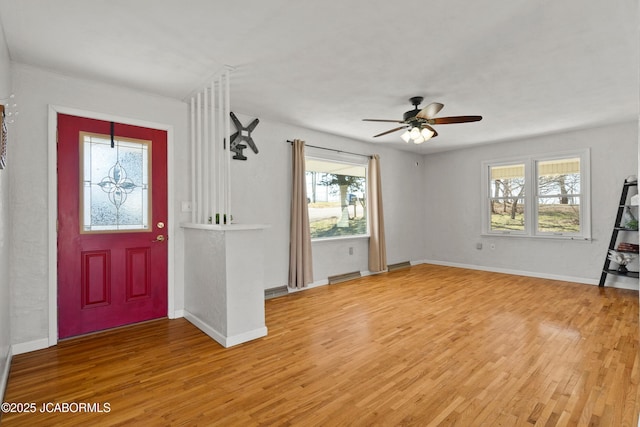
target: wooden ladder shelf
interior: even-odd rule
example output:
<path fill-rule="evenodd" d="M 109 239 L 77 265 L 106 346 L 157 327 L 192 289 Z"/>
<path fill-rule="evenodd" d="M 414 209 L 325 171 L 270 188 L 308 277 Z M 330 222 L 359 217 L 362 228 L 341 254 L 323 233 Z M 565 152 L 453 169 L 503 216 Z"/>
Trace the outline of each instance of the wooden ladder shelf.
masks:
<path fill-rule="evenodd" d="M 618 207 L 616 219 L 611 238 L 600 279 L 599 286 L 604 287 L 607 275 L 627 276 L 626 277 L 638 278 L 640 274 L 636 271 L 627 271 L 623 268 L 611 268 L 611 263 L 617 264 L 609 259 L 609 251 L 613 250 L 622 254 L 628 253 L 638 254 L 638 231 L 637 220 L 634 227 L 630 227 L 626 224 L 622 223 L 625 211 L 632 206 L 629 202 L 629 189 L 632 187 L 637 187 L 637 181 L 629 182 L 625 182 L 622 191 Z M 634 243 L 623 243 L 616 248 L 621 231 L 624 235 L 630 232 L 635 232 Z"/>

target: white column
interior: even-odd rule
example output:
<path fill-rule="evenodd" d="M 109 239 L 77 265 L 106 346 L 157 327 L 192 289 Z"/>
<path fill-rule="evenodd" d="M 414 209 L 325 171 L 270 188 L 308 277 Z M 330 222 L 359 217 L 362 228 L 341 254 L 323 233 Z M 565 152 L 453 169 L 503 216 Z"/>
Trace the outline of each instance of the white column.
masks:
<path fill-rule="evenodd" d="M 196 221 L 196 212 L 193 207 L 195 203 L 196 198 L 196 142 L 195 117 L 196 113 L 195 108 L 195 100 L 192 96 L 190 103 L 190 145 L 191 163 L 191 184 L 190 199 L 192 207 L 191 214 L 191 220 L 194 224 Z"/>
<path fill-rule="evenodd" d="M 225 71 L 225 97 L 224 120 L 224 134 L 227 139 L 226 150 L 225 157 L 226 155 L 226 184 L 225 195 L 226 199 L 225 208 L 225 214 L 227 214 L 228 222 L 230 224 L 231 206 L 231 180 L 230 171 L 231 167 L 230 132 L 230 71 L 227 67 Z"/>

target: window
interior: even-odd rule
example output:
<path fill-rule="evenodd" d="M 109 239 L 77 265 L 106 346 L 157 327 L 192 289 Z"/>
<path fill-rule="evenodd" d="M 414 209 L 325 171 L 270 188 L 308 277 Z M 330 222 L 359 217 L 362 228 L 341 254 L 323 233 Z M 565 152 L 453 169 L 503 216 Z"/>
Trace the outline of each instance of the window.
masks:
<path fill-rule="evenodd" d="M 366 189 L 366 181 L 367 169 L 366 164 L 351 163 L 329 159 L 307 156 L 305 160 L 306 166 L 306 179 L 310 230 L 312 239 L 317 239 L 350 236 L 368 236 L 367 220 Z"/>
<path fill-rule="evenodd" d="M 505 235 L 590 239 L 589 184 L 589 151 L 584 151 L 547 156 L 533 157 L 483 163 L 484 183 L 484 234 Z"/>
<path fill-rule="evenodd" d="M 515 163 L 513 164 L 490 166 L 490 210 L 491 214 L 490 231 L 525 231 L 525 215 L 524 211 L 525 205 L 525 163 Z"/>
<path fill-rule="evenodd" d="M 127 138 L 117 138 L 112 146 L 110 136 L 80 132 L 81 165 L 80 169 L 82 188 L 80 196 L 81 204 L 81 233 L 119 231 L 149 231 L 150 211 L 149 171 L 151 170 L 151 141 L 138 140 Z"/>
<path fill-rule="evenodd" d="M 580 234 L 581 217 L 580 213 L 581 203 L 580 183 L 581 185 L 580 161 L 579 157 L 554 160 L 536 161 L 537 210 L 536 233 L 543 233 Z"/>

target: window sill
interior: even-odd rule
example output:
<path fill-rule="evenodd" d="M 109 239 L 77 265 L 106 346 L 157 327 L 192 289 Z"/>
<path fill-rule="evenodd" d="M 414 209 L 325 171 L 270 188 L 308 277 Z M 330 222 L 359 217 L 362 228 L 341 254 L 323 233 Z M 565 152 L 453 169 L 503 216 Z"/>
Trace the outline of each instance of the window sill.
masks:
<path fill-rule="evenodd" d="M 198 229 L 212 231 L 239 231 L 244 230 L 265 229 L 271 227 L 266 224 L 226 224 L 222 225 L 216 224 L 208 224 L 190 223 L 184 222 L 186 223 L 180 223 L 181 228 L 185 228 Z"/>
<path fill-rule="evenodd" d="M 329 242 L 341 241 L 359 239 L 369 239 L 370 236 L 367 233 L 366 235 L 346 236 L 341 236 L 322 238 L 312 238 L 311 241 L 312 244 L 318 243 Z"/>
<path fill-rule="evenodd" d="M 543 240 L 562 240 L 567 241 L 586 242 L 590 242 L 594 240 L 590 237 L 574 236 L 550 235 L 533 235 L 510 233 L 482 233 L 481 237 L 487 238 L 491 237 L 506 238 L 521 238 Z"/>

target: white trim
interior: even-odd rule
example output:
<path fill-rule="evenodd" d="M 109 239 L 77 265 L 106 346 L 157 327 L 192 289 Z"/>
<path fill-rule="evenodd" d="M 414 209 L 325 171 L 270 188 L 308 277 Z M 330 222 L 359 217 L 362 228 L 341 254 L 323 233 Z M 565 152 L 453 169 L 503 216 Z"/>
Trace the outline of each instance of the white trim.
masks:
<path fill-rule="evenodd" d="M 500 166 L 517 165 L 522 164 L 524 167 L 525 189 L 524 201 L 525 211 L 525 219 L 530 217 L 530 203 L 526 203 L 527 191 L 526 186 L 530 180 L 527 164 L 531 160 L 526 157 L 513 157 L 515 158 L 492 161 L 489 160 L 481 162 L 482 169 L 481 174 L 480 188 L 481 196 L 481 216 L 482 220 L 481 231 L 481 235 L 498 236 L 512 236 L 527 237 L 531 234 L 528 232 L 529 222 L 525 221 L 525 226 L 524 230 L 495 231 L 491 231 L 490 226 L 489 202 L 490 198 L 489 192 L 490 188 L 489 179 L 489 172 L 491 167 L 496 166 Z"/>
<path fill-rule="evenodd" d="M 57 113 L 62 111 L 50 105 L 48 109 L 48 208 L 49 215 L 48 220 L 48 300 L 49 298 L 48 311 L 49 320 L 48 345 L 51 346 L 56 345 L 58 336 L 57 287 L 57 217 L 58 213 L 57 202 Z"/>
<path fill-rule="evenodd" d="M 267 335 L 267 326 L 232 336 L 227 336 L 222 333 L 198 317 L 188 311 L 184 310 L 184 318 L 221 345 L 226 348 L 247 342 Z"/>
<path fill-rule="evenodd" d="M 44 349 L 50 346 L 48 337 L 35 340 L 31 341 L 22 343 L 14 344 L 11 346 L 13 355 L 17 355 L 30 352 Z"/>
<path fill-rule="evenodd" d="M 2 375 L 0 378 L 0 402 L 4 402 L 4 396 L 8 382 L 9 374 L 12 358 L 12 349 L 10 346 L 8 352 L 5 362 L 4 366 L 2 369 Z"/>
<path fill-rule="evenodd" d="M 251 341 L 268 335 L 268 330 L 266 326 L 254 330 L 245 332 L 241 334 L 230 336 L 226 338 L 226 343 L 225 347 L 230 347 L 250 341 Z"/>
<path fill-rule="evenodd" d="M 224 334 L 218 331 L 210 325 L 188 311 L 184 309 L 184 318 L 195 326 L 207 335 L 213 339 L 224 347 L 226 347 L 226 338 Z"/>
<path fill-rule="evenodd" d="M 431 264 L 459 268 L 507 274 L 521 276 L 561 281 L 598 286 L 599 280 L 594 279 L 536 272 L 512 269 L 491 267 L 486 266 L 428 259 L 410 261 L 411 266 L 423 264 Z M 312 282 L 307 287 L 298 289 L 287 287 L 288 293 L 295 293 L 304 291 L 318 287 L 328 285 L 328 279 Z M 607 287 L 632 290 L 638 291 L 638 285 L 617 281 L 619 282 L 607 284 Z M 388 271 L 380 272 L 360 271 L 361 277 L 380 274 Z"/>
<path fill-rule="evenodd" d="M 590 278 L 586 278 L 553 274 L 535 272 L 512 269 L 490 267 L 486 266 L 445 261 L 426 259 L 410 261 L 410 265 L 414 266 L 422 264 L 429 264 L 459 268 L 507 274 L 513 275 L 577 283 L 597 286 L 600 281 Z M 314 281 L 306 287 L 298 289 L 287 287 L 288 293 L 295 293 L 304 291 L 318 287 L 328 285 L 328 279 Z M 632 290 L 638 290 L 637 286 L 620 282 L 607 285 L 608 287 Z M 388 271 L 377 272 L 373 273 L 367 270 L 359 272 L 362 277 L 380 274 Z"/>
<path fill-rule="evenodd" d="M 312 238 L 311 240 L 312 244 L 326 242 L 331 242 L 348 240 L 353 239 L 369 239 L 371 234 L 366 234 L 352 235 L 345 235 L 328 237 Z"/>
<path fill-rule="evenodd" d="M 178 225 L 183 228 L 198 229 L 202 230 L 215 231 L 234 231 L 257 230 L 270 228 L 270 224 L 233 224 L 235 223 L 221 225 L 219 224 L 203 224 L 197 223 L 183 222 Z"/>
<path fill-rule="evenodd" d="M 48 225 L 48 259 L 49 275 L 48 280 L 49 312 L 49 329 L 47 345 L 34 350 L 58 344 L 57 273 L 57 149 L 57 113 L 65 114 L 106 121 L 112 121 L 120 123 L 166 131 L 167 135 L 167 197 L 168 220 L 167 234 L 174 237 L 176 228 L 174 210 L 174 143 L 174 129 L 173 125 L 166 124 L 119 116 L 110 114 L 55 105 L 48 105 L 48 208 L 49 212 Z M 168 294 L 167 303 L 167 314 L 169 318 L 175 318 L 175 254 L 174 238 L 167 239 L 168 251 L 167 290 Z M 18 344 L 18 349 L 29 348 L 29 343 Z"/>
<path fill-rule="evenodd" d="M 336 150 L 328 150 L 311 147 L 305 147 L 305 160 L 310 159 L 321 161 L 327 163 L 349 165 L 364 169 L 365 190 L 364 193 L 366 197 L 369 185 L 369 170 L 368 157 L 364 158 L 360 155 L 350 154 Z M 338 240 L 352 238 L 369 238 L 369 204 L 365 207 L 366 231 L 362 234 L 350 234 L 337 236 L 321 237 L 311 237 L 312 244 L 317 242 Z M 331 174 L 331 172 L 314 171 L 317 173 Z M 305 165 L 305 175 L 306 173 L 306 163 Z M 356 157 L 359 161 L 355 162 Z M 346 208 L 348 212 L 349 205 Z M 307 198 L 309 197 L 308 193 Z"/>
<path fill-rule="evenodd" d="M 538 222 L 538 210 L 532 208 L 533 212 L 532 219 L 532 235 L 540 237 L 546 237 L 567 238 L 574 237 L 578 240 L 591 240 L 591 228 L 590 179 L 591 175 L 590 166 L 590 150 L 587 148 L 582 150 L 554 153 L 544 156 L 537 156 L 531 160 L 532 192 L 534 200 L 537 201 L 539 188 L 537 184 L 537 166 L 539 162 L 577 157 L 580 159 L 580 194 L 576 195 L 580 198 L 580 215 L 579 220 L 581 227 L 581 232 L 579 235 L 573 234 L 556 234 L 548 232 L 543 232 L 535 231 L 535 226 Z"/>
<path fill-rule="evenodd" d="M 356 166 L 368 167 L 369 155 L 364 155 L 344 152 L 337 149 L 313 147 L 309 146 L 305 146 L 305 158 L 310 158 L 316 160 Z"/>
<path fill-rule="evenodd" d="M 173 317 L 169 317 L 169 319 L 172 319 L 183 318 L 184 316 L 185 311 L 183 310 L 175 310 L 173 313 Z"/>
<path fill-rule="evenodd" d="M 431 264 L 445 266 L 468 269 L 506 274 L 529 277 L 570 282 L 597 286 L 599 284 L 599 280 L 595 279 L 560 275 L 503 268 L 490 267 L 478 265 L 426 259 L 415 263 L 418 264 Z M 619 282 L 617 283 L 608 285 L 608 287 L 633 290 L 637 291 L 639 286 L 636 286 Z"/>
<path fill-rule="evenodd" d="M 570 241 L 586 243 L 590 243 L 594 241 L 594 238 L 588 237 L 590 238 L 571 235 L 563 235 L 543 234 L 535 235 L 515 234 L 503 233 L 505 234 L 500 234 L 493 232 L 495 233 L 481 233 L 480 236 L 483 237 L 495 237 L 508 236 L 512 238 L 523 238 L 537 240 L 566 240 Z"/>
<path fill-rule="evenodd" d="M 598 281 L 593 279 L 543 273 L 504 268 L 492 267 L 478 265 L 444 261 L 436 260 L 424 260 L 424 263 L 445 266 L 460 268 L 483 271 L 530 277 L 579 283 L 593 285 L 597 285 Z"/>
<path fill-rule="evenodd" d="M 591 241 L 591 191 L 590 182 L 591 178 L 590 155 L 590 148 L 558 152 L 481 161 L 481 215 L 482 221 L 481 232 L 482 236 L 503 237 L 519 237 L 557 239 L 585 241 Z M 577 195 L 580 199 L 580 233 L 553 233 L 536 231 L 538 218 L 537 201 L 538 196 L 537 175 L 536 167 L 538 162 L 575 157 L 580 158 L 580 179 L 581 193 Z M 525 223 L 524 230 L 505 230 L 491 231 L 490 226 L 489 201 L 492 197 L 489 193 L 490 188 L 489 177 L 489 169 L 494 166 L 510 165 L 522 164 L 524 168 L 525 187 L 523 196 L 525 211 Z"/>

